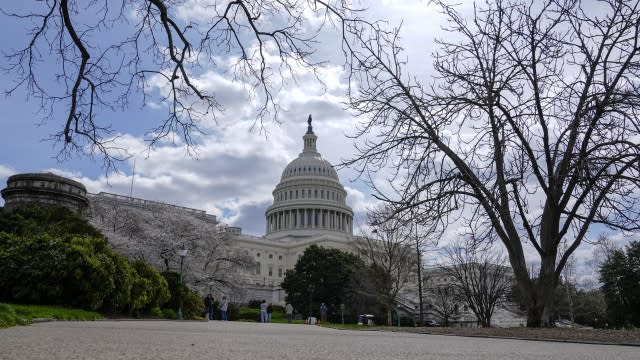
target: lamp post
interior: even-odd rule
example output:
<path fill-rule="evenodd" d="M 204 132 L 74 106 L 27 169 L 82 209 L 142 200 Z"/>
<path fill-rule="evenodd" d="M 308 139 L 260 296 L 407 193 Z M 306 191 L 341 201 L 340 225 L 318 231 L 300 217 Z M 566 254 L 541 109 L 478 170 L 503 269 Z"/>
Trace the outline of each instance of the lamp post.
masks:
<path fill-rule="evenodd" d="M 180 267 L 179 284 L 178 289 L 179 287 L 179 306 L 176 314 L 178 319 L 181 320 L 183 319 L 182 313 L 183 297 L 183 293 L 182 295 L 183 289 L 182 290 L 183 276 L 183 271 L 184 259 L 187 254 L 188 250 L 185 247 L 184 242 L 181 249 L 177 251 L 177 253 L 180 257 Z"/>
<path fill-rule="evenodd" d="M 309 294 L 309 321 L 312 316 L 312 299 L 314 290 L 314 286 L 315 285 L 311 284 L 308 286 Z"/>
<path fill-rule="evenodd" d="M 398 303 L 396 306 L 397 325 L 399 328 L 400 326 L 400 306 Z"/>

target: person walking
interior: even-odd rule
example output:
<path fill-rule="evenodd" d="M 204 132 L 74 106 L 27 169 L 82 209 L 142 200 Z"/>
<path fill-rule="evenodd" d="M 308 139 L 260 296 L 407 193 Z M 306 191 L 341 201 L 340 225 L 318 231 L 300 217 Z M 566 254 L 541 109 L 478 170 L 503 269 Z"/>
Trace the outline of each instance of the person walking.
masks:
<path fill-rule="evenodd" d="M 225 296 L 223 296 L 221 301 L 219 305 L 220 314 L 221 318 L 222 321 L 226 321 L 228 320 L 227 315 L 228 305 L 229 303 Z"/>
<path fill-rule="evenodd" d="M 273 308 L 271 303 L 269 303 L 267 309 L 267 322 L 271 323 L 272 317 Z"/>
<path fill-rule="evenodd" d="M 214 320 L 214 304 L 215 300 L 210 292 L 205 298 L 204 302 L 205 302 L 206 313 L 208 320 Z"/>
<path fill-rule="evenodd" d="M 320 319 L 321 323 L 325 323 L 327 320 L 327 316 L 328 310 L 327 306 L 323 303 L 321 303 L 320 310 Z"/>
<path fill-rule="evenodd" d="M 264 301 L 260 304 L 260 320 L 262 323 L 266 323 L 267 321 L 267 313 L 268 305 L 266 302 L 266 300 L 262 300 Z"/>
<path fill-rule="evenodd" d="M 287 303 L 285 307 L 285 311 L 287 318 L 289 324 L 292 324 L 293 317 L 293 313 L 294 309 L 292 305 L 293 304 Z"/>

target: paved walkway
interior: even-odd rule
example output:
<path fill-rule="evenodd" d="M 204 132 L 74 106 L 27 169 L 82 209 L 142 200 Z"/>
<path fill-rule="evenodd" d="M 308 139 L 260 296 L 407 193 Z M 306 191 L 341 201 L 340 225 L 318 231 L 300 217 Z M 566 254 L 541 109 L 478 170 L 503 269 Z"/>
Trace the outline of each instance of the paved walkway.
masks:
<path fill-rule="evenodd" d="M 548 359 L 611 360 L 640 359 L 638 347 L 558 343 L 501 339 L 473 338 L 374 331 L 356 331 L 336 330 L 314 326 L 231 322 L 161 321 L 121 321 L 65 322 L 60 321 L 13 327 L 0 330 L 0 359 L 222 359 L 236 360 L 339 359 L 364 359 L 368 360 L 391 359 L 506 359 L 539 360 Z"/>

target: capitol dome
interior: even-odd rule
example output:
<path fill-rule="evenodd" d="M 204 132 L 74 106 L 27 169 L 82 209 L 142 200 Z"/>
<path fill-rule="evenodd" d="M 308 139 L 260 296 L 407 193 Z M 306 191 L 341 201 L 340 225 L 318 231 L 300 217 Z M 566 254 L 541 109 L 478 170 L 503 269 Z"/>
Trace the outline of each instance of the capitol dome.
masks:
<path fill-rule="evenodd" d="M 306 236 L 329 232 L 345 233 L 351 235 L 353 230 L 352 224 L 353 212 L 346 202 L 346 192 L 340 182 L 336 170 L 328 161 L 322 158 L 316 147 L 317 136 L 313 132 L 310 114 L 307 131 L 303 138 L 303 150 L 298 157 L 289 163 L 283 171 L 280 182 L 273 191 L 273 205 L 266 210 L 267 227 L 266 232 L 268 238 L 275 239 L 287 236 Z"/>

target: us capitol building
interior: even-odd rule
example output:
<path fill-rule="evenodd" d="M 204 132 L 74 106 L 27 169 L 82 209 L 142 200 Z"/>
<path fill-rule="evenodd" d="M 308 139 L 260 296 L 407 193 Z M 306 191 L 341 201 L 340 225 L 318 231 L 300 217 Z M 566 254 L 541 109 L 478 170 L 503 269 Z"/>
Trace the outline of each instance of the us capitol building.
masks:
<path fill-rule="evenodd" d="M 307 247 L 314 244 L 324 247 L 351 250 L 353 242 L 353 211 L 346 203 L 346 193 L 333 166 L 321 156 L 316 147 L 317 137 L 314 133 L 309 115 L 307 132 L 303 136 L 303 148 L 298 157 L 289 163 L 282 172 L 280 181 L 273 191 L 273 203 L 266 211 L 266 236 L 259 237 L 237 234 L 235 240 L 238 246 L 246 249 L 256 262 L 255 271 L 244 275 L 243 285 L 259 298 L 271 299 L 273 303 L 283 303 L 285 294 L 279 286 L 284 278 L 284 272 L 288 269 L 292 269 L 299 258 Z"/>
<path fill-rule="evenodd" d="M 260 237 L 242 234 L 241 227 L 227 227 L 232 237 L 232 243 L 254 259 L 255 267 L 238 275 L 239 286 L 245 289 L 251 298 L 262 299 L 278 304 L 283 304 L 285 295 L 280 286 L 286 270 L 294 267 L 298 259 L 307 247 L 314 244 L 325 247 L 346 250 L 353 250 L 353 211 L 346 203 L 346 193 L 333 166 L 317 151 L 317 137 L 313 131 L 310 114 L 307 130 L 303 137 L 303 148 L 301 153 L 284 168 L 279 182 L 273 191 L 273 204 L 266 209 L 266 235 Z M 7 181 L 7 188 L 1 191 L 7 209 L 29 202 L 41 202 L 65 206 L 82 214 L 92 201 L 110 201 L 143 212 L 145 205 L 158 202 L 110 193 L 89 194 L 81 183 L 50 173 L 13 174 Z M 216 217 L 201 210 L 167 204 L 162 204 L 173 209 L 217 223 Z"/>

